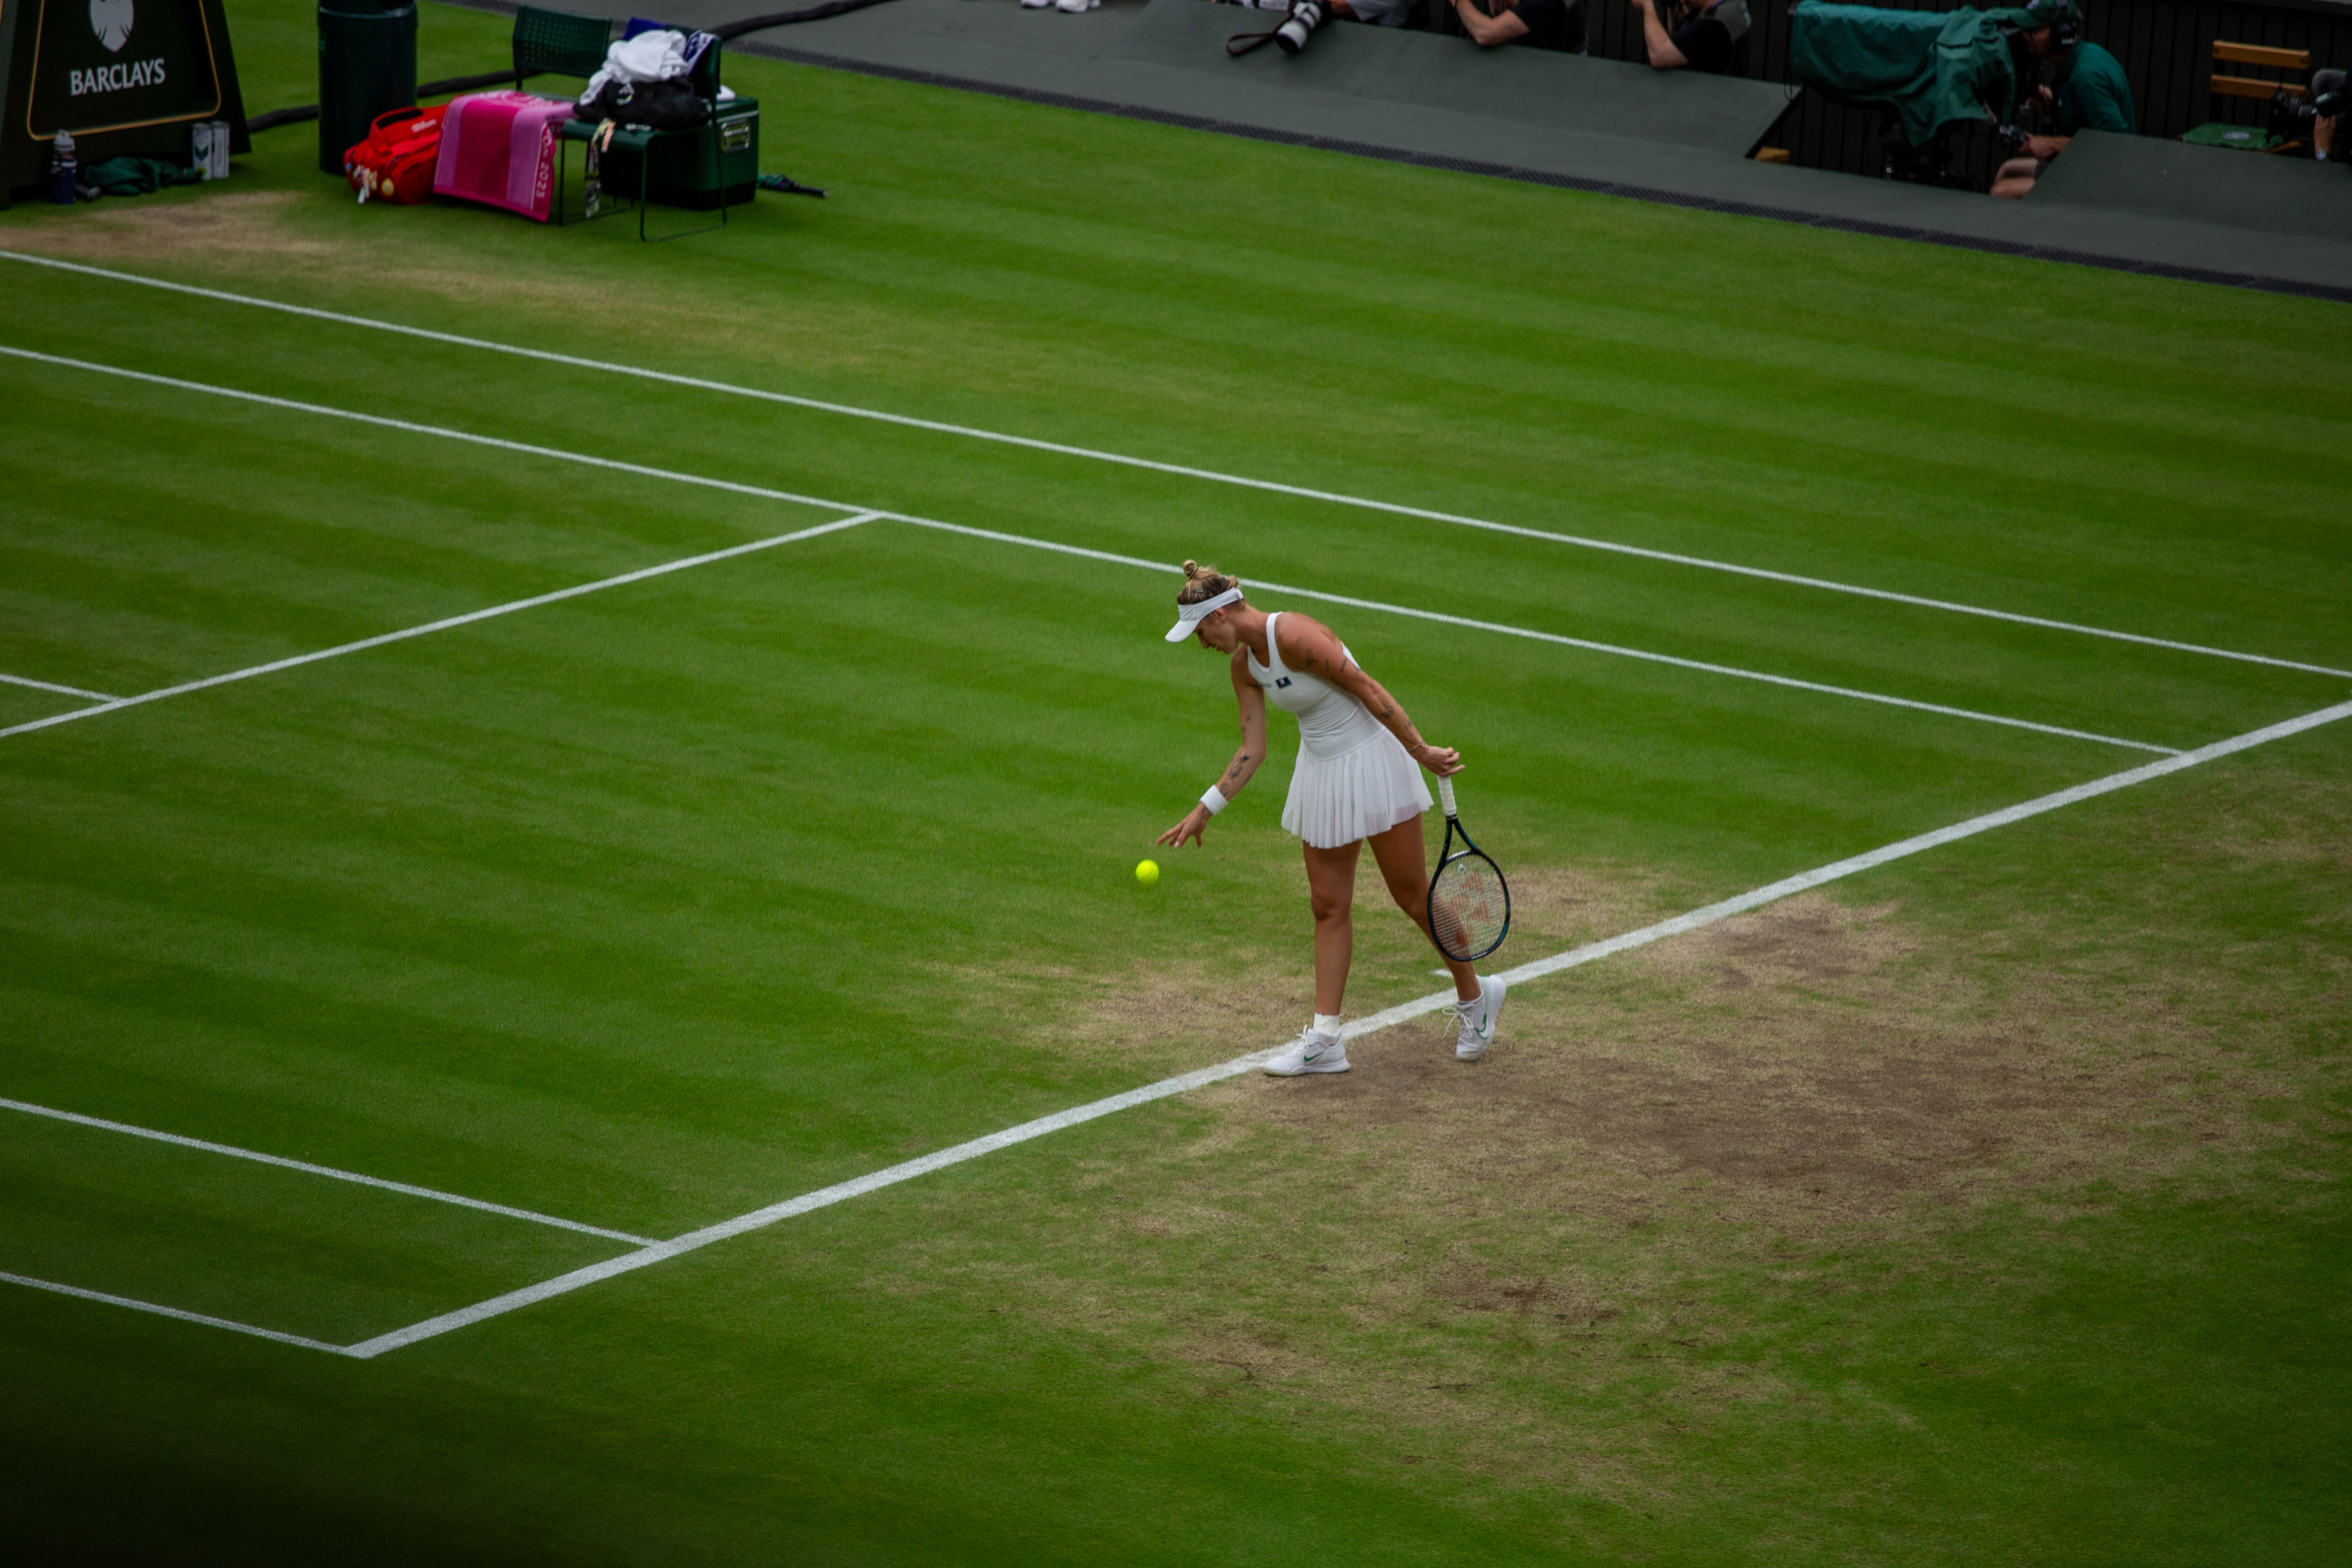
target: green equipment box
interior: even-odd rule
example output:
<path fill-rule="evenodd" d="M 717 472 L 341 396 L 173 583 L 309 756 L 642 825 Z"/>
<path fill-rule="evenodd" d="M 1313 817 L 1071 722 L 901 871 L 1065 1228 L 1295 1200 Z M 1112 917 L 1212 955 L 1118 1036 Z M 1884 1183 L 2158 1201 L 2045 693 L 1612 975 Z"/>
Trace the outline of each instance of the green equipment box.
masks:
<path fill-rule="evenodd" d="M 671 133 L 656 139 L 650 151 L 648 197 L 655 204 L 704 211 L 753 201 L 759 172 L 759 106 L 756 99 L 738 98 L 718 105 L 714 122 L 698 134 Z M 604 156 L 602 176 L 605 188 L 618 196 L 634 196 L 638 187 L 636 154 L 616 146 Z"/>

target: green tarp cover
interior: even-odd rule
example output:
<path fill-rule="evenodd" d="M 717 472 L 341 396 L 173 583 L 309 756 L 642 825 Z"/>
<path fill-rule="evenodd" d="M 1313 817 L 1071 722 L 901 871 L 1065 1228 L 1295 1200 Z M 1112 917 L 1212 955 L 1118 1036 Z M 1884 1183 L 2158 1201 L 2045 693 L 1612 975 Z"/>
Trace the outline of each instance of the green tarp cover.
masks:
<path fill-rule="evenodd" d="M 1888 102 L 1895 108 L 1910 144 L 1920 147 L 1947 124 L 1992 118 L 2006 121 L 2016 101 L 2017 89 L 2010 47 L 1999 26 L 2004 14 L 1966 8 L 1939 14 L 1802 0 L 1793 10 L 1788 68 L 1790 77 L 1843 98 Z"/>

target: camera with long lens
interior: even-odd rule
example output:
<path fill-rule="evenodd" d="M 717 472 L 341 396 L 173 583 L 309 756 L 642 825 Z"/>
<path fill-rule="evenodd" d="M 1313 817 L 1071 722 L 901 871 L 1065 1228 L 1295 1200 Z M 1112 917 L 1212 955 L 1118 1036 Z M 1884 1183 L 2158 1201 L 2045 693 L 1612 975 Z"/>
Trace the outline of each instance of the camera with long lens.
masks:
<path fill-rule="evenodd" d="M 2352 107 L 2352 78 L 2343 69 L 2322 69 L 2312 73 L 2308 95 L 2303 98 L 2283 89 L 2272 95 L 2270 133 L 2282 140 L 2312 143 L 2316 121 L 2337 117 Z"/>
<path fill-rule="evenodd" d="M 1286 55 L 1296 56 L 1304 48 L 1311 37 L 1328 19 L 1328 12 L 1326 0 L 1295 0 L 1286 18 L 1275 31 L 1274 40 Z"/>

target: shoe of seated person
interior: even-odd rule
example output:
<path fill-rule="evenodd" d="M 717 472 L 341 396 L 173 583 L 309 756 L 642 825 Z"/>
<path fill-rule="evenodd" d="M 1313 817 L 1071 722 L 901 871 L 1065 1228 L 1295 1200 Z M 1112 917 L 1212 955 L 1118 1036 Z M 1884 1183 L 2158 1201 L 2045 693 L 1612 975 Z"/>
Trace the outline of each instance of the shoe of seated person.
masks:
<path fill-rule="evenodd" d="M 1050 8 L 1054 4 L 1055 0 L 1021 0 L 1021 4 L 1024 8 Z"/>
<path fill-rule="evenodd" d="M 1097 7 L 1100 4 L 1100 0 L 1053 0 L 1057 8 L 1066 14 L 1081 14 Z"/>

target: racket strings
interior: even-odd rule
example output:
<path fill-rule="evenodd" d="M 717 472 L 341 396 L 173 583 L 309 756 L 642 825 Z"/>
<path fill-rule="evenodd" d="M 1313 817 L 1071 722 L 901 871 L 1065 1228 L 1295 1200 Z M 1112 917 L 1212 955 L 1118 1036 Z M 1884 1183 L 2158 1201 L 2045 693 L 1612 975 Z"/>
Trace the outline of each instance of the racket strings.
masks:
<path fill-rule="evenodd" d="M 1433 939 L 1446 954 L 1461 962 L 1484 953 L 1499 943 L 1507 927 L 1509 910 L 1507 895 L 1499 871 L 1482 855 L 1471 852 L 1448 861 L 1437 874 L 1429 900 Z"/>

